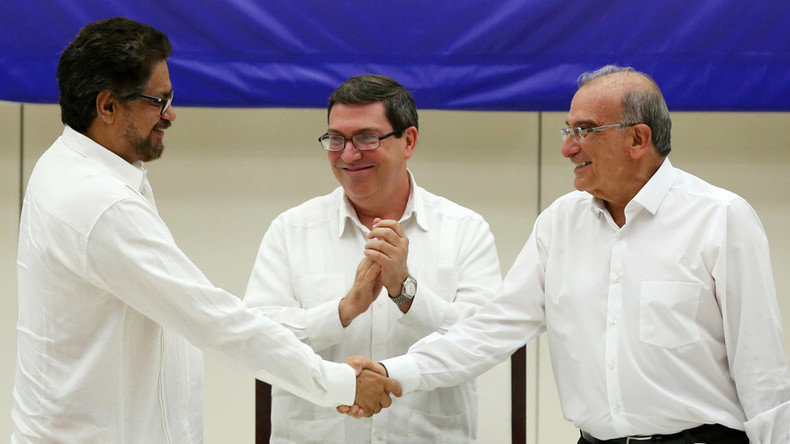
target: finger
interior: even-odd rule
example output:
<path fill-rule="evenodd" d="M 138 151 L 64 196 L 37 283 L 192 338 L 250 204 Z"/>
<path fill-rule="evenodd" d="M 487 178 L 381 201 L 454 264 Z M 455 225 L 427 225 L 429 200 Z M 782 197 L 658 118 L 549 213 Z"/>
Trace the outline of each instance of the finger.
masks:
<path fill-rule="evenodd" d="M 363 409 L 356 405 L 352 406 L 350 406 L 349 410 L 348 415 L 357 418 L 361 418 L 364 413 Z"/>
<path fill-rule="evenodd" d="M 353 367 L 356 371 L 357 377 L 364 369 L 369 369 L 379 371 L 378 367 L 381 365 L 367 357 L 359 355 L 354 355 L 347 358 L 346 363 L 347 364 Z"/>
<path fill-rule="evenodd" d="M 350 363 L 347 362 L 347 364 L 351 366 L 354 370 L 356 375 L 358 376 L 363 370 L 363 366 L 360 364 L 352 363 L 354 364 Z"/>
<path fill-rule="evenodd" d="M 401 397 L 402 395 L 402 391 L 400 385 L 394 380 L 390 378 L 387 378 L 386 383 L 385 381 L 384 387 L 387 392 L 391 393 L 397 397 Z"/>
<path fill-rule="evenodd" d="M 362 371 L 362 369 L 370 367 L 375 365 L 376 363 L 370 359 L 364 356 L 358 355 L 352 355 L 346 359 L 345 363 L 350 365 L 355 368 L 359 368 L 360 370 L 358 373 Z"/>
<path fill-rule="evenodd" d="M 390 219 L 385 219 L 373 224 L 375 228 L 384 227 L 390 228 L 390 229 L 394 230 L 396 234 L 400 237 L 404 237 L 405 233 L 398 221 Z"/>
<path fill-rule="evenodd" d="M 391 406 L 392 402 L 391 398 L 389 396 L 385 396 L 381 403 L 382 408 L 387 408 Z"/>
<path fill-rule="evenodd" d="M 369 258 L 373 261 L 377 263 L 383 270 L 384 266 L 391 266 L 389 263 L 391 260 L 387 255 L 380 251 L 375 249 L 369 248 L 365 248 L 364 252 L 363 252 L 365 256 Z"/>
<path fill-rule="evenodd" d="M 358 266 L 356 273 L 358 277 L 361 274 L 363 274 L 372 268 L 375 268 L 377 264 L 373 261 L 366 257 L 363 257 Z"/>
<path fill-rule="evenodd" d="M 368 249 L 375 250 L 380 252 L 389 258 L 401 260 L 402 254 L 399 248 L 395 245 L 389 243 L 379 239 L 368 242 L 365 246 L 365 249 L 368 250 Z"/>
<path fill-rule="evenodd" d="M 388 227 L 379 227 L 373 229 L 368 235 L 368 239 L 378 239 L 383 240 L 394 245 L 400 243 L 402 239 L 394 230 Z"/>
<path fill-rule="evenodd" d="M 350 411 L 351 407 L 346 405 L 341 405 L 337 407 L 336 408 L 337 412 L 342 414 L 346 414 Z"/>

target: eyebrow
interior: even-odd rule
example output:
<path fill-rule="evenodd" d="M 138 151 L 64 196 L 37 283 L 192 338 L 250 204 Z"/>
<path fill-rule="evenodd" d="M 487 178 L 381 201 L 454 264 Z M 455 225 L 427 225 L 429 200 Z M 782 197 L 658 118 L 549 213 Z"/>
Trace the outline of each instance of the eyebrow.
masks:
<path fill-rule="evenodd" d="M 359 130 L 355 132 L 352 136 L 360 134 L 377 133 L 381 130 L 374 128 L 367 127 Z M 330 134 L 340 135 L 344 135 L 344 133 L 338 130 L 332 128 L 328 128 L 327 133 Z"/>
<path fill-rule="evenodd" d="M 163 93 L 160 92 L 158 92 L 162 90 L 154 90 L 151 95 L 153 95 L 157 96 L 161 98 L 165 98 L 169 96 L 169 95 L 173 93 L 173 89 L 172 86 L 169 90 Z"/>
<path fill-rule="evenodd" d="M 581 120 L 583 121 L 576 122 L 574 126 L 574 127 L 589 126 L 593 127 L 597 126 L 597 122 L 590 120 Z M 565 124 L 569 127 L 571 126 L 566 120 Z"/>

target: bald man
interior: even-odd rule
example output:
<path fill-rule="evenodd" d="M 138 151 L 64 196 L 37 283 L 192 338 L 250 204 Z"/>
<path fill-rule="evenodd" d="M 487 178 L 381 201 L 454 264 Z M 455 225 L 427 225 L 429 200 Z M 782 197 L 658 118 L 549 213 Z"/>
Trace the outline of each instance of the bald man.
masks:
<path fill-rule="evenodd" d="M 561 197 L 538 216 L 532 233 L 506 278 L 499 297 L 445 334 L 420 341 L 406 355 L 369 364 L 399 382 L 404 393 L 455 384 L 485 371 L 541 332 L 547 332 L 554 372 L 564 416 L 581 429 L 580 443 L 619 443 L 660 441 L 664 443 L 787 443 L 790 432 L 790 386 L 781 338 L 781 329 L 766 237 L 756 213 L 744 199 L 672 166 L 669 160 L 671 121 L 663 96 L 649 75 L 611 65 L 581 76 L 567 118 L 561 154 L 572 162 L 575 191 Z"/>

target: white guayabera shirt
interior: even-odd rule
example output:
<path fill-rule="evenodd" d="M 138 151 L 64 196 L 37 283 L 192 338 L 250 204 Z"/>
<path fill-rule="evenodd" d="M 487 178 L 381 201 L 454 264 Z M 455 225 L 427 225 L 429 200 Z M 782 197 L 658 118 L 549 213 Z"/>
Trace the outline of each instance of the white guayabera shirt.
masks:
<path fill-rule="evenodd" d="M 417 291 L 409 312 L 404 315 L 389 298 L 385 288 L 366 312 L 356 318 L 345 329 L 340 325 L 338 303 L 350 289 L 367 240 L 368 229 L 361 224 L 341 188 L 328 195 L 315 198 L 278 216 L 264 236 L 244 300 L 285 325 L 326 359 L 341 362 L 351 355 L 365 355 L 377 360 L 405 353 L 412 344 L 428 334 L 445 331 L 458 321 L 471 315 L 492 298 L 501 284 L 501 274 L 493 237 L 486 222 L 478 214 L 416 186 L 410 174 L 412 192 L 400 222 L 409 240 L 408 265 L 410 274 L 417 280 Z M 364 443 L 369 442 L 474 442 L 477 429 L 477 400 L 474 381 L 393 399 L 393 405 L 369 419 L 357 419 L 338 414 L 335 409 L 315 406 L 276 388 L 272 392 L 272 442 Z"/>
<path fill-rule="evenodd" d="M 532 233 L 505 280 L 502 293 L 494 301 L 441 337 L 432 337 L 414 346 L 407 355 L 383 362 L 405 392 L 455 384 L 482 372 L 543 331 L 547 331 L 551 358 L 564 416 L 599 439 L 645 434 L 668 434 L 711 422 L 746 431 L 753 443 L 787 443 L 790 432 L 790 381 L 783 352 L 780 321 L 765 232 L 752 208 L 740 197 L 672 167 L 668 159 L 626 207 L 626 223 L 620 229 L 599 200 L 584 192 L 572 192 L 558 199 L 538 217 Z"/>
<path fill-rule="evenodd" d="M 62 135 L 42 156 L 31 175 L 23 205 L 19 232 L 18 277 L 19 292 L 18 353 L 12 412 L 14 427 L 11 442 L 198 443 L 202 441 L 202 356 L 198 348 L 219 354 L 259 377 L 325 406 L 354 403 L 355 375 L 351 366 L 323 361 L 289 331 L 255 311 L 247 309 L 238 298 L 214 286 L 178 248 L 164 222 L 159 218 L 142 164 L 134 166 L 67 126 Z"/>

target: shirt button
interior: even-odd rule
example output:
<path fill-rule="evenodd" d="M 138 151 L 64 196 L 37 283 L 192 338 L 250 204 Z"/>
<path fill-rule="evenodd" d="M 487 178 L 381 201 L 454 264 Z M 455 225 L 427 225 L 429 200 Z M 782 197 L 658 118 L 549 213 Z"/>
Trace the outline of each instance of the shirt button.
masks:
<path fill-rule="evenodd" d="M 613 282 L 618 283 L 620 282 L 621 278 L 621 274 L 617 273 L 616 272 L 613 276 Z"/>
<path fill-rule="evenodd" d="M 609 369 L 614 369 L 616 367 L 616 363 L 615 359 L 611 359 L 608 365 Z"/>
<path fill-rule="evenodd" d="M 613 411 L 615 412 L 619 412 L 621 407 L 620 406 L 619 404 L 614 404 L 612 407 Z"/>
<path fill-rule="evenodd" d="M 617 319 L 615 317 L 611 317 L 609 320 L 609 325 L 614 326 L 617 324 Z"/>

